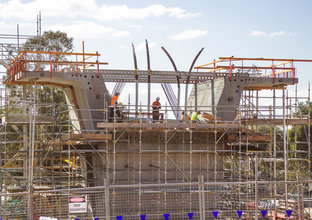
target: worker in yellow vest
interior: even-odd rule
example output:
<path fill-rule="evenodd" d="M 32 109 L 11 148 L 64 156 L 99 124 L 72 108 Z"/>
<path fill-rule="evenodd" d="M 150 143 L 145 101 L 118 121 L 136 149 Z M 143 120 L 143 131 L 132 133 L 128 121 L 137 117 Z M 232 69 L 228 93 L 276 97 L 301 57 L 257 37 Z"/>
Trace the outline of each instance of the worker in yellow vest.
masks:
<path fill-rule="evenodd" d="M 198 116 L 200 113 L 200 111 L 196 112 L 196 111 L 192 113 L 191 118 L 191 120 L 194 124 L 194 122 L 198 122 L 199 121 Z"/>

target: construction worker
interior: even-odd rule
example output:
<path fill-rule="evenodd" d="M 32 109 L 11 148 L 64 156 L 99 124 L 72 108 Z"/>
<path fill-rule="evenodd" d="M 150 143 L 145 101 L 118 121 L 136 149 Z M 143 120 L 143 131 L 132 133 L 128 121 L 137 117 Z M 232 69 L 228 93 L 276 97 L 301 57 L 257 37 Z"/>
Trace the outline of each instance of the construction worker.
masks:
<path fill-rule="evenodd" d="M 153 114 L 152 112 L 153 118 L 153 124 L 154 122 L 159 120 L 159 109 L 161 109 L 161 105 L 159 101 L 160 99 L 158 96 L 156 99 L 152 104 Z"/>
<path fill-rule="evenodd" d="M 111 101 L 111 105 L 109 107 L 109 122 L 113 122 L 114 114 L 114 110 L 119 118 L 121 116 L 121 114 L 117 106 L 118 102 L 118 98 L 120 94 L 119 92 L 116 92 L 114 96 L 112 97 Z"/>
<path fill-rule="evenodd" d="M 197 111 L 193 112 L 192 116 L 191 114 L 191 119 L 193 123 L 196 122 L 198 122 L 199 121 L 198 116 L 200 113 L 200 111 L 196 112 Z"/>
<path fill-rule="evenodd" d="M 186 118 L 186 122 L 189 122 L 190 120 L 190 116 L 188 115 L 187 114 L 185 119 L 185 114 L 183 110 L 182 112 L 181 115 L 182 113 L 181 122 L 183 122 Z"/>

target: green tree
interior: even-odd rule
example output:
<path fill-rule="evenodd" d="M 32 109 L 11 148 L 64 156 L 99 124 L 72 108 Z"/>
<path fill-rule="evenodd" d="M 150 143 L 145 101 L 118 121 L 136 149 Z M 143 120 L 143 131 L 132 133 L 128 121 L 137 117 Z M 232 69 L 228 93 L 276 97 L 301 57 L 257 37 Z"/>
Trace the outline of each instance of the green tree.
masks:
<path fill-rule="evenodd" d="M 72 52 L 74 47 L 73 44 L 73 38 L 67 36 L 67 34 L 63 32 L 57 31 L 56 32 L 50 31 L 45 31 L 42 36 L 29 38 L 25 43 L 23 48 L 25 49 L 23 50 L 40 51 L 63 52 Z"/>
<path fill-rule="evenodd" d="M 68 37 L 66 33 L 58 31 L 55 32 L 51 31 L 45 31 L 42 36 L 29 38 L 23 46 L 23 49 L 27 51 L 33 51 L 56 52 L 72 52 L 74 47 L 73 44 L 73 38 Z M 27 61 L 33 60 L 46 61 L 50 61 L 50 55 L 40 53 L 42 54 L 27 54 Z M 40 66 L 38 62 L 33 63 L 28 61 L 27 70 L 34 70 L 36 69 L 42 71 L 46 70 L 51 67 L 41 64 Z M 59 55 L 51 57 L 52 61 L 66 60 L 65 55 L 59 54 Z M 57 65 L 53 65 L 53 69 L 55 70 L 57 69 Z"/>
<path fill-rule="evenodd" d="M 295 138 L 298 141 L 305 142 L 312 141 L 312 133 L 310 133 L 310 140 L 308 140 L 308 125 L 296 125 L 292 127 L 289 132 L 289 135 L 291 142 L 295 142 Z M 312 102 L 308 103 L 308 102 L 303 103 L 302 101 L 298 106 L 298 110 L 292 115 L 296 117 L 297 118 L 306 118 L 310 115 L 311 118 L 312 116 Z M 303 149 L 305 148 L 303 145 Z"/>
<path fill-rule="evenodd" d="M 68 131 L 69 127 L 67 123 L 69 118 L 67 108 L 65 95 L 62 89 L 58 89 L 53 87 L 43 86 L 39 84 L 33 87 L 26 85 L 12 85 L 6 84 L 7 93 L 5 105 L 2 106 L 1 113 L 11 115 L 28 115 L 33 112 L 31 108 L 34 103 L 34 87 L 36 92 L 35 101 L 36 99 L 36 108 L 34 112 L 38 115 L 55 116 L 55 123 L 46 125 L 37 124 L 35 129 L 36 133 L 36 138 L 40 138 L 52 141 L 52 140 L 60 138 L 61 131 Z M 23 46 L 23 50 L 34 51 L 72 52 L 73 48 L 73 38 L 68 37 L 66 33 L 49 31 L 47 31 L 40 37 L 29 38 Z M 20 125 L 12 126 L 10 123 L 5 128 L 5 136 L 6 144 L 2 145 L 2 151 L 6 150 L 0 157 L 0 168 L 5 165 L 7 161 L 10 161 L 10 166 L 17 165 L 20 161 L 21 156 L 27 158 L 27 151 L 20 153 L 22 140 L 25 144 L 27 140 L 23 140 L 22 132 L 29 130 Z M 3 172 L 0 175 L 0 187 L 5 183 L 19 185 L 26 188 L 27 182 L 12 180 L 17 176 L 23 175 L 23 171 L 8 171 L 10 175 L 7 176 L 9 180 L 7 181 L 2 175 L 6 176 L 8 172 Z M 29 54 L 28 52 L 27 57 L 28 60 L 37 60 L 42 61 L 49 60 L 49 55 Z M 47 148 L 47 145 L 43 143 L 38 143 L 38 152 L 46 152 Z M 28 71 L 38 69 L 33 64 L 31 68 L 26 67 Z M 8 55 L 15 55 L 9 51 Z M 54 60 L 60 59 L 58 57 L 54 57 Z M 58 56 L 63 59 L 65 59 L 63 56 Z M 28 65 L 32 64 L 28 61 Z M 44 70 L 42 67 L 40 70 Z M 47 160 L 49 164 L 51 162 Z"/>
<path fill-rule="evenodd" d="M 294 152 L 289 154 L 290 157 L 301 157 L 305 158 L 305 160 L 299 161 L 293 161 L 289 164 L 297 168 L 299 172 L 297 172 L 300 176 L 308 178 L 310 177 L 306 174 L 309 174 L 311 170 L 309 172 L 309 164 L 308 151 L 309 151 L 308 147 L 308 143 L 311 143 L 312 139 L 312 132 L 310 128 L 310 136 L 309 133 L 308 124 L 303 124 L 299 125 L 294 125 L 289 131 L 289 150 Z M 310 102 L 301 102 L 298 106 L 297 111 L 293 113 L 294 118 L 298 118 L 307 119 L 309 115 L 311 118 L 312 114 L 312 109 L 311 111 L 312 103 Z"/>
<path fill-rule="evenodd" d="M 73 44 L 73 38 L 68 36 L 67 33 L 59 31 L 49 31 L 45 31 L 42 36 L 36 36 L 28 39 L 23 46 L 23 49 L 27 51 L 33 51 L 56 52 L 72 52 L 74 47 Z M 67 108 L 65 107 L 66 101 L 65 95 L 63 91 L 59 89 L 50 87 L 41 86 L 37 86 L 38 103 L 57 103 L 60 105 L 53 111 L 59 112 L 66 112 Z M 46 61 L 50 59 L 49 54 L 28 54 L 26 59 L 33 60 Z M 43 65 L 38 66 L 40 64 L 30 66 L 31 62 L 30 63 L 27 70 L 35 70 L 35 69 L 43 71 L 45 70 Z M 41 113 L 46 114 L 50 113 L 51 109 L 40 107 L 42 108 L 37 110 Z M 61 59 L 66 60 L 64 55 L 52 56 L 53 61 L 57 61 Z M 59 118 L 63 120 L 69 116 L 65 113 Z M 56 70 L 57 65 L 52 67 Z"/>

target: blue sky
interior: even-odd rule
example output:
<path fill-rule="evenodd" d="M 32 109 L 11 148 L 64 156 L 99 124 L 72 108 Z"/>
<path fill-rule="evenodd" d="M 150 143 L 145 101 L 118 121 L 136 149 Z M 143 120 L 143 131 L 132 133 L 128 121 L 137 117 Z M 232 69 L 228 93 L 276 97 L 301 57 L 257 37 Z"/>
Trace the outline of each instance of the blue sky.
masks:
<path fill-rule="evenodd" d="M 160 47 L 164 46 L 173 57 L 179 70 L 188 70 L 191 63 L 197 52 L 203 47 L 206 48 L 196 64 L 203 64 L 221 56 L 312 59 L 311 53 L 312 49 L 311 39 L 312 33 L 312 17 L 311 13 L 312 1 L 308 0 L 295 1 L 285 0 L 234 0 L 213 1 L 209 0 L 168 0 L 164 1 L 148 0 L 111 0 L 107 1 L 83 0 L 18 0 L 6 1 L 0 0 L 0 33 L 15 33 L 17 22 L 20 26 L 20 34 L 36 34 L 36 16 L 40 10 L 42 14 L 42 30 L 60 30 L 68 33 L 75 40 L 75 51 L 81 51 L 81 41 L 85 40 L 85 47 L 87 52 L 99 51 L 102 55 L 101 59 L 110 63 L 106 68 L 119 69 L 133 69 L 133 63 L 131 51 L 132 41 L 137 48 L 138 64 L 139 69 L 146 69 L 146 60 L 143 44 L 146 38 L 150 43 L 151 62 L 152 69 L 163 70 L 171 70 L 172 68 L 167 58 Z M 302 64 L 296 64 L 299 81 L 299 90 L 305 90 L 311 77 L 310 71 L 312 63 Z"/>

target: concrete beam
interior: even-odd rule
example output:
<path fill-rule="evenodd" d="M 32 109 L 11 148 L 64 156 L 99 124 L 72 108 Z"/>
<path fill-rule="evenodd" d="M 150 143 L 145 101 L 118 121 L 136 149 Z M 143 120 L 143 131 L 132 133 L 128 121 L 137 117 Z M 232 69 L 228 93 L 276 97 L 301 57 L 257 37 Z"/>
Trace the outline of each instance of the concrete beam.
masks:
<path fill-rule="evenodd" d="M 219 117 L 227 121 L 233 121 L 236 117 L 243 90 L 246 89 L 260 89 L 258 88 L 267 89 L 280 88 L 285 86 L 292 85 L 298 83 L 298 79 L 288 78 L 271 78 L 253 77 L 233 76 L 232 79 L 228 78 L 218 78 L 213 80 L 213 89 L 211 79 L 197 85 L 198 106 L 198 110 L 204 112 L 213 113 L 213 103 L 215 104 L 217 117 Z M 195 88 L 193 87 L 187 103 L 188 108 L 189 112 L 193 112 L 195 103 Z M 214 100 L 211 98 L 214 97 Z"/>
<path fill-rule="evenodd" d="M 21 84 L 31 84 L 30 80 L 36 79 L 36 85 L 44 85 L 54 87 L 63 88 L 67 101 L 70 106 L 70 115 L 73 125 L 78 130 L 96 130 L 96 121 L 103 121 L 104 117 L 104 102 L 110 102 L 110 96 L 106 88 L 104 80 L 101 74 L 98 79 L 96 72 L 91 73 L 87 72 L 80 72 L 77 74 L 74 72 L 53 72 L 52 75 L 46 71 L 31 71 L 27 72 L 20 72 L 17 76 L 17 80 L 8 83 Z"/>

